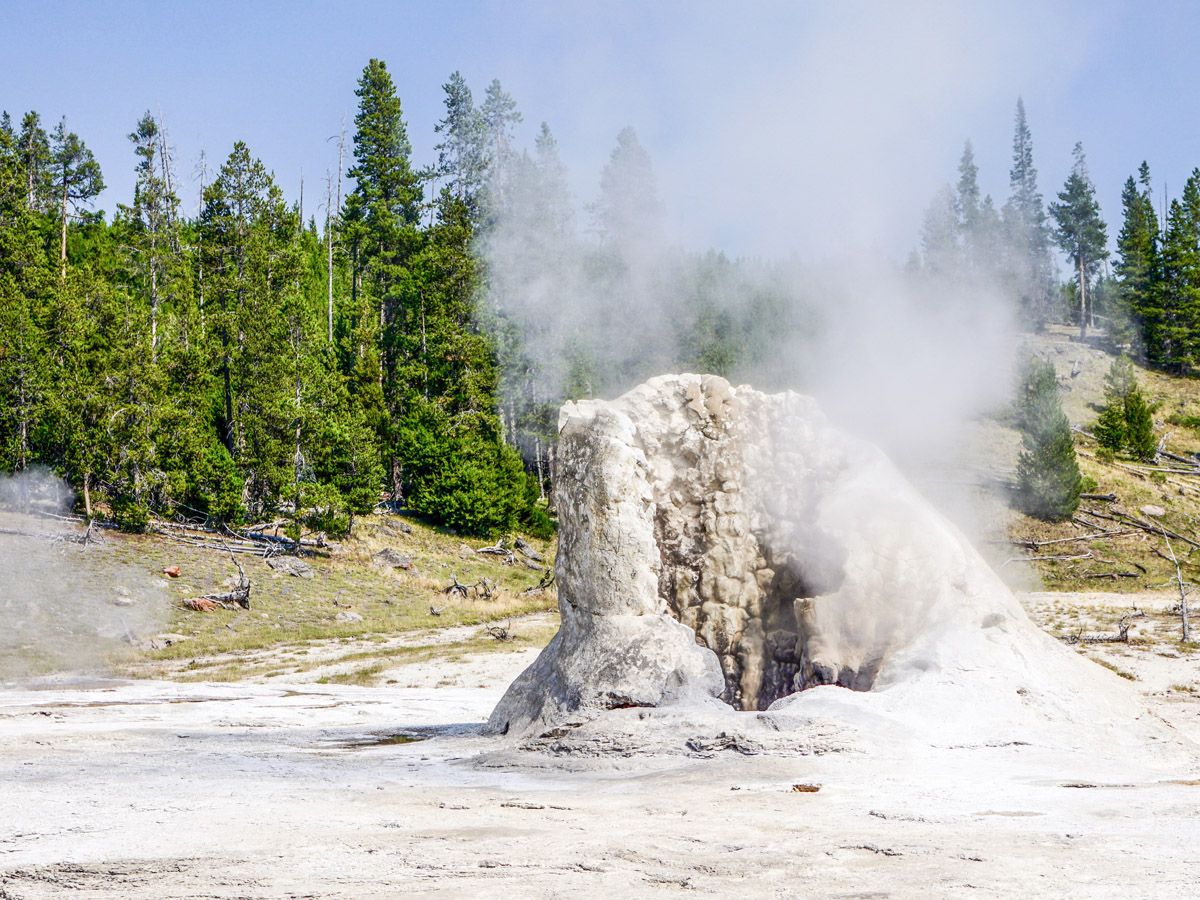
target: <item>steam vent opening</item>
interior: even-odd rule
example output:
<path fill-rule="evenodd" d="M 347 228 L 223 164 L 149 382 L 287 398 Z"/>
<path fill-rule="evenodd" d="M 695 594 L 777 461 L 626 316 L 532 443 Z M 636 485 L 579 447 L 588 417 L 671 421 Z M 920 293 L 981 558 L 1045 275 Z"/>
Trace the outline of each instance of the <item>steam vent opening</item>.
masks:
<path fill-rule="evenodd" d="M 752 537 L 739 541 L 734 528 L 720 529 L 721 516 L 702 516 L 696 522 L 718 522 L 718 532 L 713 535 L 698 534 L 689 524 L 660 506 L 656 524 L 662 563 L 659 588 L 670 614 L 695 633 L 697 643 L 716 653 L 726 685 L 719 698 L 739 710 L 764 710 L 783 697 L 817 685 L 832 684 L 859 690 L 869 690 L 872 673 L 832 669 L 813 656 L 811 612 L 823 595 L 836 590 L 841 582 L 840 564 L 827 573 L 807 573 L 792 553 L 773 554 Z"/>
<path fill-rule="evenodd" d="M 895 520 L 908 525 L 916 503 L 884 456 L 829 427 L 812 399 L 791 393 L 768 395 L 706 375 L 659 376 L 614 401 L 587 400 L 566 405 L 560 417 L 556 503 L 560 519 L 556 577 L 562 625 L 556 637 L 510 687 L 488 721 L 496 734 L 537 728 L 579 712 L 685 703 L 694 697 L 717 697 L 736 710 L 761 711 L 798 692 L 825 685 L 870 692 L 901 641 L 910 639 L 892 610 L 899 598 L 915 606 L 928 603 L 925 584 L 898 598 L 893 588 L 912 576 L 903 551 L 911 537 Z M 891 499 L 881 506 L 875 484 Z"/>

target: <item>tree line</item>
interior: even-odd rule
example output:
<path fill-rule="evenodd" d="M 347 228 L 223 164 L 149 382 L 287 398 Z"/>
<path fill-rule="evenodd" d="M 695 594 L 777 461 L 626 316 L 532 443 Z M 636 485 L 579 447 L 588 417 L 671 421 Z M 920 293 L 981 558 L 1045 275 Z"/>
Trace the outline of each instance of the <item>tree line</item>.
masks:
<path fill-rule="evenodd" d="M 990 196 L 981 196 L 972 145 L 968 140 L 959 163 L 957 183 L 940 191 L 927 210 L 922 225 L 921 252 L 911 266 L 957 279 L 963 284 L 998 288 L 1013 300 L 1025 326 L 1037 329 L 1052 321 L 1074 322 L 1085 339 L 1089 329 L 1101 324 L 1109 342 L 1149 365 L 1183 375 L 1195 375 L 1200 367 L 1200 169 L 1193 170 L 1179 197 L 1164 205 L 1163 216 L 1156 209 L 1149 167 L 1145 161 L 1126 181 L 1122 192 L 1122 224 L 1116 239 L 1116 255 L 1110 265 L 1109 232 L 1099 206 L 1082 144 L 1075 145 L 1071 170 L 1056 198 L 1047 204 L 1038 188 L 1031 133 L 1022 100 L 1017 101 L 1007 201 L 998 211 Z M 1060 283 L 1051 251 L 1057 247 L 1070 263 L 1070 278 Z"/>
<path fill-rule="evenodd" d="M 539 485 L 501 433 L 495 341 L 476 322 L 475 304 L 481 273 L 473 242 L 487 219 L 486 187 L 518 114 L 497 81 L 477 107 L 461 75 L 447 81 L 436 164 L 416 169 L 396 88 L 384 62 L 370 60 L 360 79 L 346 195 L 335 198 L 332 176 L 322 223 L 287 201 L 269 169 L 240 141 L 201 186 L 200 212 L 191 218 L 181 210 L 174 161 L 161 123 L 148 112 L 129 135 L 137 182 L 130 203 L 119 204 L 110 221 L 88 207 L 104 186 L 101 169 L 83 140 L 62 121 L 49 133 L 36 112 L 0 119 L 0 468 L 14 471 L 45 464 L 69 479 L 88 517 L 102 507 L 124 527 L 140 528 L 154 512 L 231 522 L 288 513 L 293 527 L 345 532 L 352 517 L 388 500 L 458 530 L 480 534 L 549 527 Z"/>
<path fill-rule="evenodd" d="M 549 535 L 557 410 L 564 399 L 610 394 L 670 367 L 728 373 L 763 356 L 797 306 L 782 280 L 766 290 L 746 262 L 665 249 L 650 159 L 631 128 L 622 131 L 603 173 L 585 240 L 553 135 L 543 122 L 531 150 L 518 146 L 519 109 L 497 80 L 477 100 L 459 72 L 443 84 L 444 115 L 436 125 L 435 159 L 418 166 L 394 81 L 383 60 L 371 59 L 358 78 L 353 132 L 339 142 L 339 169 L 328 177 L 320 217 L 285 198 L 270 169 L 241 141 L 213 172 L 201 158 L 200 209 L 192 216 L 182 210 L 175 160 L 161 120 L 147 112 L 129 133 L 135 195 L 108 217 L 90 206 L 105 184 L 94 154 L 64 120 L 49 132 L 36 112 L 0 118 L 0 470 L 46 465 L 73 485 L 84 516 L 104 514 L 129 529 L 143 528 L 153 514 L 234 523 L 283 515 L 292 528 L 344 532 L 354 517 L 387 503 L 463 533 L 493 535 L 517 529 Z M 563 317 L 571 305 L 594 317 Z M 541 309 L 521 305 L 538 295 Z"/>
<path fill-rule="evenodd" d="M 105 184 L 97 160 L 64 120 L 48 131 L 37 113 L 0 117 L 0 469 L 48 466 L 71 482 L 87 517 L 100 512 L 135 530 L 155 514 L 234 522 L 283 515 L 295 530 L 346 531 L 353 517 L 387 502 L 464 533 L 495 534 L 520 528 L 548 535 L 557 408 L 564 399 L 611 394 L 669 368 L 712 372 L 774 388 L 801 386 L 802 340 L 817 341 L 830 311 L 787 266 L 673 249 L 666 243 L 650 159 L 631 128 L 619 133 L 584 234 L 551 130 L 543 123 L 530 150 L 518 146 L 518 104 L 493 80 L 478 103 L 460 73 L 446 80 L 433 161 L 416 164 L 396 86 L 384 62 L 371 59 L 357 81 L 354 132 L 339 143 L 339 169 L 328 177 L 320 217 L 286 199 L 268 167 L 239 141 L 214 172 L 201 165 L 200 209 L 190 216 L 182 208 L 173 154 L 160 120 L 147 112 L 129 133 L 134 194 L 109 217 L 90 208 Z M 1105 233 L 1080 147 L 1071 179 L 1048 209 L 1040 193 L 1024 106 L 1018 103 L 1009 196 L 1001 208 L 981 192 L 969 143 L 956 182 L 930 206 L 912 275 L 960 285 L 1000 285 L 1031 326 L 1071 316 L 1083 326 L 1107 316 L 1111 336 L 1127 321 L 1128 340 L 1153 363 L 1189 370 L 1198 352 L 1189 278 L 1200 284 L 1200 176 L 1193 177 L 1160 233 L 1145 172 L 1129 187 L 1115 278 L 1103 274 Z M 1055 244 L 1073 256 L 1076 286 L 1059 284 L 1052 254 Z"/>

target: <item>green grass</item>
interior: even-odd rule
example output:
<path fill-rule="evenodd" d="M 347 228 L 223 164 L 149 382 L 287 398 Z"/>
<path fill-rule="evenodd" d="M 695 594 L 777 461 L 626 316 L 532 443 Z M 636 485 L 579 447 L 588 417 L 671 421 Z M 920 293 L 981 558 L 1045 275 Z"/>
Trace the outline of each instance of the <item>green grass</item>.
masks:
<path fill-rule="evenodd" d="M 1096 657 L 1088 657 L 1092 661 L 1101 666 L 1111 671 L 1122 678 L 1131 681 L 1138 681 L 1137 676 L 1102 658 Z"/>
<path fill-rule="evenodd" d="M 353 535 L 327 553 L 305 557 L 316 577 L 304 579 L 278 573 L 259 558 L 240 554 L 238 558 L 252 584 L 251 609 L 196 613 L 177 606 L 182 598 L 226 590 L 226 582 L 238 572 L 226 553 L 182 545 L 159 535 L 109 535 L 105 550 L 116 559 L 159 573 L 168 566 L 179 565 L 181 576 L 166 583 L 172 607 L 162 631 L 184 637 L 170 646 L 126 652 L 115 662 L 129 674 L 155 674 L 155 662 L 177 668 L 179 663 L 270 650 L 273 664 L 315 642 L 338 640 L 378 643 L 407 632 L 475 625 L 556 609 L 554 590 L 525 595 L 524 590 L 536 586 L 542 573 L 526 567 L 519 555 L 515 565 L 506 565 L 497 557 L 469 552 L 487 542 L 456 537 L 409 519 L 410 535 L 386 526 L 397 517 L 372 516 L 358 520 Z M 442 594 L 453 576 L 467 585 L 486 577 L 498 585 L 493 600 Z M 380 570 L 372 565 L 373 554 L 389 547 L 412 557 L 411 570 Z M 552 565 L 553 546 L 541 541 L 529 540 L 545 557 L 544 565 Z M 339 614 L 353 614 L 354 620 L 338 619 Z"/>
<path fill-rule="evenodd" d="M 548 624 L 517 624 L 512 627 L 512 640 L 499 641 L 485 634 L 472 636 L 461 640 L 350 650 L 344 653 L 329 654 L 318 659 L 297 659 L 294 664 L 281 665 L 280 654 L 272 653 L 262 660 L 218 658 L 193 662 L 186 670 L 175 675 L 177 681 L 234 681 L 250 678 L 266 678 L 304 673 L 327 668 L 339 668 L 356 663 L 367 663 L 345 671 L 334 672 L 317 678 L 316 683 L 368 685 L 378 683 L 383 673 L 397 666 L 435 660 L 456 661 L 467 655 L 500 652 L 508 652 L 545 646 L 557 630 L 557 620 Z"/>
<path fill-rule="evenodd" d="M 1119 502 L 1083 501 L 1082 506 L 1110 514 L 1114 506 L 1144 520 L 1140 507 L 1149 504 L 1163 507 L 1167 514 L 1158 520 L 1167 529 L 1200 541 L 1200 478 L 1139 470 L 1136 460 L 1106 457 L 1089 437 L 1077 434 L 1075 440 L 1081 473 L 1097 485 L 1088 493 L 1116 494 Z M 1132 528 L 1132 534 L 1097 539 L 1086 543 L 1095 558 L 1083 560 L 1041 561 L 1033 563 L 1047 590 L 1073 591 L 1137 592 L 1170 590 L 1176 574 L 1173 564 L 1159 554 L 1167 552 L 1164 538 Z M 1103 379 L 1112 358 L 1067 342 L 1067 332 L 1053 328 L 1033 346 L 1051 355 L 1057 362 L 1061 382 L 1069 388 L 1063 395 L 1063 405 L 1072 423 L 1090 429 L 1096 418 L 1096 408 L 1103 398 Z M 1156 438 L 1166 437 L 1166 450 L 1185 456 L 1200 450 L 1200 435 L 1193 425 L 1200 422 L 1200 381 L 1139 368 L 1135 372 L 1149 400 L 1156 405 Z M 1088 531 L 1071 523 L 1048 523 L 1016 514 L 1008 534 L 1015 541 L 1042 541 L 1084 535 Z M 1171 542 L 1181 563 L 1185 579 L 1200 582 L 1200 552 L 1177 540 Z M 1017 548 L 1015 555 L 1073 555 L 1086 549 L 1084 541 L 1028 551 Z M 1082 369 L 1074 379 L 1068 375 L 1070 360 L 1082 359 Z M 1113 572 L 1137 572 L 1135 577 L 1088 577 Z M 1096 519 L 1107 530 L 1124 530 L 1118 523 Z"/>

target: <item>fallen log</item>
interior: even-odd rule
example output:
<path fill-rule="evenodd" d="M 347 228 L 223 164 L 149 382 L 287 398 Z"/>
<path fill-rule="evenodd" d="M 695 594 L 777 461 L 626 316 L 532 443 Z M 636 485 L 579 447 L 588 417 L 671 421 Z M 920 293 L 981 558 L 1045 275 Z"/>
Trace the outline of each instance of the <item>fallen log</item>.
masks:
<path fill-rule="evenodd" d="M 474 553 L 501 557 L 504 564 L 511 565 L 515 563 L 515 556 L 512 550 L 504 546 L 503 540 L 499 540 L 495 545 L 475 549 Z"/>
<path fill-rule="evenodd" d="M 1076 634 L 1063 637 L 1064 642 L 1070 644 L 1083 643 L 1087 644 L 1115 642 L 1128 643 L 1128 633 L 1134 619 L 1146 618 L 1147 614 L 1134 606 L 1128 613 L 1124 614 L 1118 622 L 1118 630 L 1114 633 L 1094 633 L 1084 634 L 1081 627 Z"/>
<path fill-rule="evenodd" d="M 1102 530 L 1088 534 L 1044 541 L 1028 540 L 1020 540 L 1010 541 L 1013 545 L 1035 550 L 1045 546 L 1110 537 L 1133 533 L 1132 531 L 1118 530 Z"/>
<path fill-rule="evenodd" d="M 164 536 L 173 541 L 187 546 L 233 553 L 250 554 L 262 557 L 269 556 L 274 549 L 274 546 L 244 542 L 231 543 L 226 542 L 222 543 L 200 540 L 179 535 L 168 534 Z"/>
<path fill-rule="evenodd" d="M 1007 560 L 1001 565 L 1003 566 L 1013 562 L 1050 561 L 1070 561 L 1088 559 L 1094 558 L 1091 550 L 1085 553 L 1076 555 L 1055 555 L 1024 557 L 1015 557 Z"/>
<path fill-rule="evenodd" d="M 218 607 L 229 609 L 240 608 L 246 610 L 250 609 L 251 582 L 231 549 L 230 552 L 231 559 L 238 570 L 239 574 L 237 587 L 230 591 L 223 593 L 206 594 L 198 597 L 187 598 L 179 602 L 184 608 L 194 611 L 206 612 L 213 611 Z"/>
<path fill-rule="evenodd" d="M 95 542 L 100 542 L 100 537 L 94 530 L 98 526 L 94 521 L 89 523 L 86 529 L 82 534 L 73 532 L 36 532 L 12 528 L 0 528 L 0 535 L 18 536 L 36 538 L 54 543 L 74 543 L 86 547 Z"/>
<path fill-rule="evenodd" d="M 1122 524 L 1127 524 L 1151 534 L 1160 534 L 1180 540 L 1194 548 L 1200 549 L 1200 543 L 1176 532 L 1166 529 L 1156 523 L 1150 523 L 1114 509 L 1111 515 L 1086 508 L 1084 512 L 1088 515 Z"/>
<path fill-rule="evenodd" d="M 1200 459 L 1193 457 L 1188 457 L 1161 450 L 1159 455 L 1178 462 L 1185 463 L 1197 469 L 1200 469 Z"/>
<path fill-rule="evenodd" d="M 1139 463 L 1130 463 L 1127 467 L 1151 473 L 1158 472 L 1165 474 L 1178 474 L 1196 477 L 1200 477 L 1200 468 L 1193 467 L 1187 468 L 1162 466 Z"/>
<path fill-rule="evenodd" d="M 319 532 L 314 539 L 308 540 L 302 538 L 298 540 L 285 536 L 267 534 L 256 532 L 234 531 L 226 526 L 224 530 L 236 539 L 267 543 L 284 546 L 291 548 L 303 548 L 326 549 L 328 545 L 324 534 Z"/>
<path fill-rule="evenodd" d="M 519 536 L 514 543 L 515 550 L 534 562 L 543 562 L 543 556 Z"/>

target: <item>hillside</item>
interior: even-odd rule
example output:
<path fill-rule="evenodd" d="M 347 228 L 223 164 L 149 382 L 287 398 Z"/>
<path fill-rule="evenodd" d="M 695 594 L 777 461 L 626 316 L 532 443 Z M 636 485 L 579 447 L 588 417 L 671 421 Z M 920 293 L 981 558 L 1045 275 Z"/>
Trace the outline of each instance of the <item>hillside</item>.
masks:
<path fill-rule="evenodd" d="M 1174 550 L 1186 580 L 1200 579 L 1200 559 L 1190 541 L 1200 542 L 1200 467 L 1192 474 L 1187 464 L 1164 457 L 1154 466 L 1120 458 L 1106 460 L 1089 433 L 1104 397 L 1104 378 L 1114 357 L 1100 348 L 1073 340 L 1073 330 L 1056 327 L 1030 340 L 1030 350 L 1053 361 L 1062 387 L 1063 408 L 1076 432 L 1076 448 L 1088 495 L 1115 495 L 1115 500 L 1084 499 L 1076 517 L 1068 523 L 1050 524 L 1017 514 L 1010 523 L 1008 536 L 1015 543 L 1013 556 L 1074 558 L 1034 560 L 1035 570 L 1048 590 L 1137 592 L 1172 589 L 1177 574 L 1169 553 Z M 1200 450 L 1200 388 L 1195 381 L 1135 367 L 1145 394 L 1155 406 L 1155 432 L 1166 452 L 1192 459 Z M 1132 525 L 1131 518 L 1181 536 L 1170 540 Z M 1008 428 L 1012 449 L 1019 447 L 1015 432 Z"/>
<path fill-rule="evenodd" d="M 101 533 L 85 546 L 49 533 L 45 520 L 6 514 L 0 534 L 8 550 L 31 562 L 11 575 L 27 588 L 16 612 L 19 626 L 0 676 L 97 669 L 128 676 L 197 681 L 268 680 L 281 675 L 296 680 L 368 685 L 386 682 L 389 666 L 436 656 L 450 661 L 465 653 L 519 650 L 546 643 L 555 629 L 556 594 L 553 586 L 539 587 L 553 560 L 553 544 L 530 538 L 525 546 L 539 561 L 520 554 L 478 553 L 488 542 L 460 537 L 397 514 L 358 518 L 350 538 L 304 555 L 299 575 L 284 567 L 294 559 L 239 552 L 235 558 L 223 550 L 220 535 L 209 541 L 216 549 L 197 546 L 195 535 Z M 184 599 L 226 592 L 238 585 L 240 564 L 250 582 L 250 609 L 220 607 L 204 613 L 184 607 Z M 445 591 L 453 583 L 464 585 L 465 592 Z"/>

